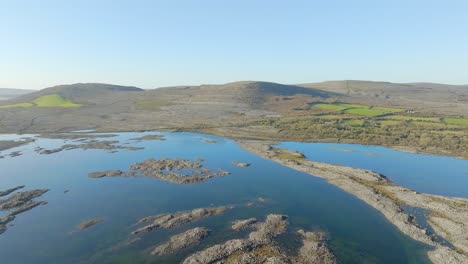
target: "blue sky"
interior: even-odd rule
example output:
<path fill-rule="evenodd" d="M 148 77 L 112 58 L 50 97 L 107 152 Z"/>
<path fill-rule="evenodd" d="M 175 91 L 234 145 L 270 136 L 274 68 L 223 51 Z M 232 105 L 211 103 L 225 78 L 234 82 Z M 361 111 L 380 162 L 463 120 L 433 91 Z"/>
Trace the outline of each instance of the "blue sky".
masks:
<path fill-rule="evenodd" d="M 377 80 L 400 82 L 424 81 L 468 85 L 468 1 L 395 0 L 389 1 L 368 0 L 340 1 L 207 0 L 179 1 L 175 0 L 159 1 L 101 1 L 0 0 L 0 87 L 38 89 L 58 84 L 82 82 L 100 82 L 152 88 L 162 86 L 232 82 L 242 80 L 260 80 L 287 83 L 300 83 L 344 79 Z"/>

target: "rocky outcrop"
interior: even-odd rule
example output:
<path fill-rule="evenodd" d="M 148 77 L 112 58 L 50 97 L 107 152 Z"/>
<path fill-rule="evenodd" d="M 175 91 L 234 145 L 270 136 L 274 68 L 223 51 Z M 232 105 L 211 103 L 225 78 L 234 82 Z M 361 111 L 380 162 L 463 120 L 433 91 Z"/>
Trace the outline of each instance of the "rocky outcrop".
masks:
<path fill-rule="evenodd" d="M 298 232 L 303 238 L 303 246 L 300 248 L 298 257 L 293 263 L 321 264 L 336 264 L 336 259 L 332 252 L 329 249 L 326 243 L 327 236 L 323 233 L 319 232 L 306 232 L 303 230 L 299 230 Z"/>
<path fill-rule="evenodd" d="M 233 239 L 198 252 L 185 259 L 184 264 L 215 263 L 224 263 L 225 259 L 230 261 L 227 263 L 277 263 L 285 258 L 276 247 L 273 242 L 273 239 L 286 231 L 287 223 L 287 217 L 283 215 L 276 215 L 272 214 L 267 216 L 267 218 L 264 222 L 260 222 L 255 225 L 256 230 L 250 233 L 247 239 Z M 269 254 L 264 254 L 266 250 Z M 257 250 L 261 248 L 264 250 Z"/>
<path fill-rule="evenodd" d="M 202 240 L 209 235 L 210 230 L 202 227 L 197 227 L 192 229 L 191 229 L 179 234 L 172 236 L 168 242 L 156 247 L 151 253 L 151 255 L 155 255 L 160 256 L 170 254 L 187 247 L 197 244 Z"/>
<path fill-rule="evenodd" d="M 253 225 L 257 223 L 257 219 L 255 218 L 250 218 L 248 219 L 242 220 L 238 220 L 234 221 L 232 225 L 232 229 L 236 231 L 242 230 L 253 226 Z"/>
<path fill-rule="evenodd" d="M 28 191 L 20 192 L 13 194 L 9 197 L 6 199 L 0 200 L 0 210 L 5 210 L 16 209 L 28 203 L 33 199 L 40 196 L 48 191 L 47 189 L 35 189 L 37 190 L 32 190 Z"/>
<path fill-rule="evenodd" d="M 139 147 L 125 146 L 117 145 L 118 141 L 93 140 L 92 140 L 87 140 L 80 144 L 66 144 L 58 148 L 54 149 L 49 149 L 37 148 L 36 151 L 40 154 L 51 154 L 66 150 L 81 149 L 85 150 L 92 149 L 97 149 L 113 151 L 122 149 L 129 150 L 140 150 L 145 148 Z"/>
<path fill-rule="evenodd" d="M 0 200 L 0 210 L 3 211 L 8 210 L 7 214 L 0 219 L 0 234 L 7 230 L 7 224 L 15 219 L 17 215 L 41 205 L 48 203 L 44 201 L 33 201 L 33 199 L 40 196 L 49 190 L 45 189 L 36 189 L 38 190 L 33 190 L 15 193 L 9 196 L 8 198 Z M 14 192 L 19 189 L 24 188 L 24 186 L 19 186 L 0 192 L 0 196 L 4 196 Z"/>
<path fill-rule="evenodd" d="M 162 214 L 154 216 L 149 216 L 141 219 L 137 224 L 151 222 L 151 223 L 132 232 L 132 234 L 137 234 L 143 232 L 148 232 L 160 228 L 167 229 L 176 227 L 203 219 L 212 216 L 219 215 L 223 213 L 227 210 L 234 208 L 226 205 L 221 207 L 200 208 L 189 211 L 178 212 L 173 214 Z"/>
<path fill-rule="evenodd" d="M 105 171 L 101 171 L 93 172 L 88 174 L 88 177 L 92 178 L 96 178 L 109 177 L 120 176 L 124 174 L 124 172 L 120 170 L 109 170 Z"/>
<path fill-rule="evenodd" d="M 22 186 L 17 186 L 13 188 L 2 191 L 0 191 L 0 197 L 5 196 L 11 193 L 17 191 L 15 190 L 21 189 L 25 187 L 24 185 L 20 185 Z"/>
<path fill-rule="evenodd" d="M 214 177 L 223 176 L 229 174 L 229 172 L 221 170 L 215 172 L 205 167 L 201 163 L 183 159 L 149 159 L 142 162 L 132 165 L 126 173 L 119 170 L 100 171 L 87 174 L 90 177 L 95 178 L 119 176 L 127 176 L 131 177 L 136 176 L 141 176 L 155 178 L 174 183 L 181 184 L 187 184 L 203 182 Z"/>

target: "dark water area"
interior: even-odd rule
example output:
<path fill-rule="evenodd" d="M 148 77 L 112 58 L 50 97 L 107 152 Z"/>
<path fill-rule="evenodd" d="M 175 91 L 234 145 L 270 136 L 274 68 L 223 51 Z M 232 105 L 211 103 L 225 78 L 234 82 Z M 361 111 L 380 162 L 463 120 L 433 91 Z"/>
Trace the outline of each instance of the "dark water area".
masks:
<path fill-rule="evenodd" d="M 294 234 L 298 229 L 326 232 L 329 236 L 329 245 L 341 263 L 428 263 L 426 253 L 430 248 L 405 236 L 377 211 L 358 199 L 321 179 L 291 169 L 254 155 L 242 149 L 233 141 L 225 138 L 192 133 L 157 133 L 165 136 L 166 141 L 134 141 L 130 139 L 153 133 L 118 133 L 118 137 L 102 140 L 120 140 L 118 144 L 145 148 L 137 151 L 121 150 L 111 154 L 108 150 L 67 150 L 48 155 L 41 155 L 33 150 L 38 147 L 57 148 L 64 144 L 74 144 L 70 140 L 38 138 L 35 142 L 0 153 L 4 155 L 16 150 L 22 151 L 23 156 L 0 158 L 0 191 L 19 185 L 26 185 L 25 190 L 44 188 L 51 190 L 35 200 L 44 200 L 49 203 L 18 215 L 6 232 L 0 235 L 0 262 L 12 264 L 35 263 L 179 263 L 192 253 L 228 239 L 245 237 L 248 232 L 233 232 L 230 227 L 233 220 L 255 217 L 262 221 L 270 213 L 289 215 L 289 233 L 279 238 L 282 245 L 294 252 L 300 244 Z M 149 158 L 182 158 L 192 160 L 203 158 L 202 164 L 213 170 L 223 169 L 232 173 L 226 176 L 213 178 L 201 183 L 182 185 L 144 177 L 114 177 L 94 179 L 87 176 L 90 172 L 115 169 L 127 170 L 129 166 Z M 135 224 L 141 217 L 196 208 L 234 204 L 235 208 L 222 215 L 215 216 L 173 229 L 157 230 L 136 236 L 130 234 L 136 228 Z M 170 236 L 197 226 L 212 229 L 211 235 L 200 244 L 166 257 L 149 256 L 149 252 L 157 245 L 168 240 Z M 76 226 L 84 219 L 103 218 L 104 222 L 85 230 L 77 231 Z M 251 167 L 241 168 L 234 165 L 232 161 L 251 162 Z M 1 135 L 0 139 L 19 137 L 12 135 Z M 217 143 L 207 143 L 206 139 L 213 140 Z M 128 245 L 136 237 L 142 238 Z M 266 202 L 260 202 L 258 198 L 265 198 Z"/>

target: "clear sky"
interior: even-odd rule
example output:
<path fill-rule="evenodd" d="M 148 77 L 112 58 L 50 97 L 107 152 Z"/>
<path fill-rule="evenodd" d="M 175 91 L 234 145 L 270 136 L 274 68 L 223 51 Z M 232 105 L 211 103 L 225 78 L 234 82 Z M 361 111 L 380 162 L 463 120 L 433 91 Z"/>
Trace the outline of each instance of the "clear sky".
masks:
<path fill-rule="evenodd" d="M 399 82 L 413 82 L 420 81 L 459 84 L 468 84 L 468 0 L 356 0 L 330 1 L 218 0 L 168 1 L 48 0 L 0 0 L 0 88 L 27 88 L 38 89 L 59 84 L 82 82 L 100 82 L 152 88 L 163 86 L 227 82 L 243 80 L 259 80 L 286 83 L 298 83 L 345 79 L 376 80 Z"/>

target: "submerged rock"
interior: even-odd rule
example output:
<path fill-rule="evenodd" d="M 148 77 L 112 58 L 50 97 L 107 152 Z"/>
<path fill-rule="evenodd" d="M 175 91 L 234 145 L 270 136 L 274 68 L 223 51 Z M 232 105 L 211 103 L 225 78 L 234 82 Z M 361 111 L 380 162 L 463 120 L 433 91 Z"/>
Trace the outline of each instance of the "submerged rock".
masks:
<path fill-rule="evenodd" d="M 202 227 L 197 227 L 192 229 L 191 229 L 179 234 L 172 236 L 168 242 L 156 247 L 151 253 L 151 255 L 156 255 L 160 256 L 170 254 L 187 247 L 197 244 L 202 240 L 209 235 L 210 230 Z"/>
<path fill-rule="evenodd" d="M 167 229 L 172 228 L 186 224 L 205 218 L 216 215 L 219 215 L 223 213 L 227 210 L 233 208 L 229 206 L 223 206 L 221 207 L 201 208 L 188 211 L 179 212 L 172 214 L 162 214 L 143 218 L 136 224 L 140 224 L 148 222 L 152 222 L 152 223 L 136 230 L 131 233 L 136 234 L 143 232 L 147 232 L 160 228 Z"/>
<path fill-rule="evenodd" d="M 78 227 L 79 230 L 82 230 L 87 229 L 95 225 L 104 221 L 104 219 L 100 218 L 94 218 L 96 219 L 85 220 L 79 223 L 77 227 Z"/>
<path fill-rule="evenodd" d="M 233 164 L 239 167 L 248 167 L 252 164 L 249 163 L 243 162 L 238 162 L 234 161 Z"/>
<path fill-rule="evenodd" d="M 125 172 L 117 170 L 101 171 L 90 173 L 87 176 L 94 178 L 118 176 L 128 176 L 130 177 L 139 175 L 140 176 L 156 178 L 166 181 L 179 184 L 186 184 L 202 182 L 214 177 L 223 176 L 229 174 L 229 172 L 221 170 L 216 172 L 204 167 L 201 163 L 183 159 L 148 159 L 130 166 L 129 171 Z"/>

